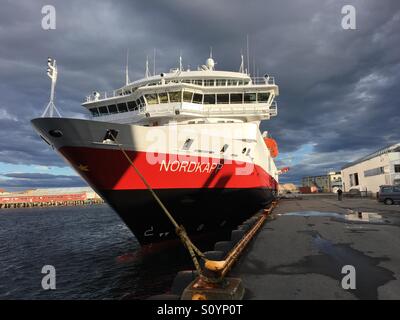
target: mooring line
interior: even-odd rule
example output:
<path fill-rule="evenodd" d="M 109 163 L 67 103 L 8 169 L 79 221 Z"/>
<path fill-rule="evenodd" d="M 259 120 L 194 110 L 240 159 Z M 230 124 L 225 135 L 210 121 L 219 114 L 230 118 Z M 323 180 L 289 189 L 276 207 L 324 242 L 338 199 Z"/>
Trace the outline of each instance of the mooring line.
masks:
<path fill-rule="evenodd" d="M 194 245 L 188 236 L 184 227 L 178 224 L 175 220 L 172 215 L 152 188 L 145 178 L 137 168 L 133 162 L 125 151 L 122 147 L 122 144 L 119 144 L 116 138 L 110 130 L 111 136 L 118 147 L 135 171 L 158 204 L 174 226 L 176 234 L 178 235 L 184 245 L 188 250 L 197 271 L 201 274 L 201 268 L 196 256 L 196 253 L 200 257 L 204 259 L 205 257 L 203 253 Z"/>

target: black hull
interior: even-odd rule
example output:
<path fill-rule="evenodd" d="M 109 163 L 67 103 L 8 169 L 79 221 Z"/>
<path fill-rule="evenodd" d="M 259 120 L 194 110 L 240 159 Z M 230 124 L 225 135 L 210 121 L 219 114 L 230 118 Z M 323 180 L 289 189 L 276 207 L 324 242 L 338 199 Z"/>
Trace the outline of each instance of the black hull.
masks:
<path fill-rule="evenodd" d="M 272 189 L 263 188 L 241 189 L 160 189 L 155 191 L 178 223 L 184 226 L 189 235 L 201 239 L 201 235 L 216 234 L 221 235 L 221 241 L 233 229 L 245 220 L 267 206 L 274 198 L 274 193 Z M 148 190 L 100 190 L 99 192 L 102 196 L 114 209 L 134 234 L 142 246 L 169 241 L 177 238 L 172 224 L 153 198 Z"/>

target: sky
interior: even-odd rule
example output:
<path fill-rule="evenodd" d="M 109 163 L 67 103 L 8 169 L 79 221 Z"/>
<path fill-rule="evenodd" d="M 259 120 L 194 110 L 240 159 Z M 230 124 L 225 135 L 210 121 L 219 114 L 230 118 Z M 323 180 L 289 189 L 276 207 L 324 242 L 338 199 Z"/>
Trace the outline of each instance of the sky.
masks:
<path fill-rule="evenodd" d="M 288 166 L 292 169 L 280 178 L 282 182 L 300 183 L 302 176 L 324 174 L 329 171 L 340 169 L 344 164 L 387 145 L 400 142 L 400 2 L 396 0 L 303 0 L 299 1 L 285 0 L 201 0 L 168 0 L 127 1 L 90 0 L 50 1 L 0 0 L 0 188 L 10 190 L 24 188 L 81 186 L 85 184 L 54 151 L 39 138 L 30 125 L 30 120 L 41 115 L 48 100 L 50 83 L 46 73 L 47 56 L 57 58 L 59 72 L 56 95 L 56 105 L 64 117 L 88 117 L 87 113 L 81 105 L 85 97 L 95 90 L 100 91 L 112 90 L 123 86 L 126 50 L 130 52 L 130 79 L 134 80 L 143 77 L 146 56 L 152 56 L 156 47 L 156 72 L 160 73 L 177 66 L 179 53 L 183 56 L 183 65 L 193 68 L 204 63 L 212 46 L 217 69 L 238 71 L 240 63 L 240 52 L 246 48 L 246 34 L 249 38 L 251 66 L 255 65 L 260 75 L 267 73 L 274 76 L 279 87 L 278 116 L 261 124 L 262 130 L 268 130 L 279 144 L 280 155 L 277 159 L 278 167 Z M 42 8 L 46 5 L 53 5 L 56 10 L 56 30 L 42 29 Z M 343 5 L 353 5 L 356 11 L 356 30 L 342 29 Z"/>

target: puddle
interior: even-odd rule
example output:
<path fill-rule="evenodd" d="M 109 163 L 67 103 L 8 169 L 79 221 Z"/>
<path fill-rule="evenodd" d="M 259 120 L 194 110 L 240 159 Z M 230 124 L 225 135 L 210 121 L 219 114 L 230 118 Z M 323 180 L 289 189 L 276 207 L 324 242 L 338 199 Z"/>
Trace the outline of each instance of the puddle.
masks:
<path fill-rule="evenodd" d="M 372 212 L 364 212 L 348 209 L 346 214 L 342 214 L 333 212 L 307 211 L 299 212 L 291 212 L 283 214 L 277 214 L 280 216 L 291 216 L 312 217 L 327 217 L 334 218 L 351 222 L 357 222 L 380 223 L 384 222 L 380 214 Z"/>
<path fill-rule="evenodd" d="M 277 215 L 284 216 L 293 216 L 312 217 L 330 217 L 339 218 L 343 219 L 343 214 L 336 213 L 332 212 L 328 212 L 310 211 L 306 211 L 302 212 L 291 212 L 283 214 L 279 214 Z"/>

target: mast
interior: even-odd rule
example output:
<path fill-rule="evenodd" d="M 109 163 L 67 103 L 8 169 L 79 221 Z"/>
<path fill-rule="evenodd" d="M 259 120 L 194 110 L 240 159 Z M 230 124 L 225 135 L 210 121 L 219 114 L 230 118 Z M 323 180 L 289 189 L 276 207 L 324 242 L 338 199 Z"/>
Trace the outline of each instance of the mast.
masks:
<path fill-rule="evenodd" d="M 54 115 L 54 110 L 58 116 L 61 117 L 61 116 L 59 112 L 54 103 L 55 89 L 58 73 L 57 69 L 56 60 L 54 60 L 50 56 L 48 59 L 48 63 L 47 74 L 51 80 L 51 84 L 50 99 L 42 115 L 42 117 L 53 117 Z"/>
<path fill-rule="evenodd" d="M 129 83 L 129 49 L 127 49 L 126 62 L 125 78 L 125 85 L 128 85 Z"/>

